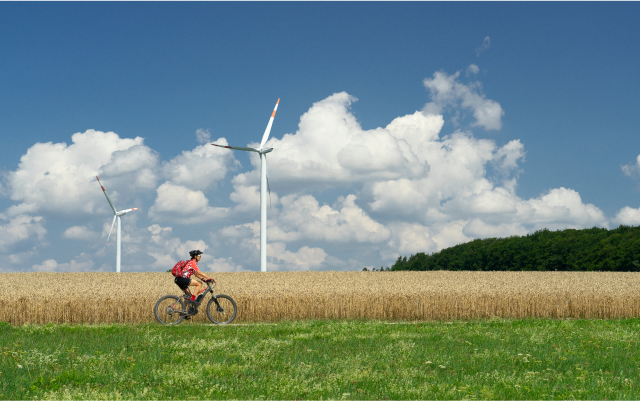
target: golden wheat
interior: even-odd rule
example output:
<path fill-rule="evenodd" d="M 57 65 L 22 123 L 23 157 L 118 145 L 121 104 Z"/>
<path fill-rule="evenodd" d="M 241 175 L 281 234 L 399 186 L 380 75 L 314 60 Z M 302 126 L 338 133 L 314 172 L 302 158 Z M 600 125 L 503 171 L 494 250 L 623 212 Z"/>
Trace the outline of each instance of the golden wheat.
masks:
<path fill-rule="evenodd" d="M 231 295 L 238 303 L 238 322 L 321 319 L 447 320 L 497 317 L 514 318 L 534 317 L 557 318 L 620 318 L 640 316 L 640 273 L 573 272 L 329 272 L 209 273 L 219 282 L 215 292 Z M 154 320 L 152 309 L 159 297 L 168 294 L 181 294 L 168 273 L 0 273 L 0 320 L 13 324 L 36 323 L 56 323 L 147 322 Z M 205 313 L 202 306 L 195 321 L 204 321 Z"/>

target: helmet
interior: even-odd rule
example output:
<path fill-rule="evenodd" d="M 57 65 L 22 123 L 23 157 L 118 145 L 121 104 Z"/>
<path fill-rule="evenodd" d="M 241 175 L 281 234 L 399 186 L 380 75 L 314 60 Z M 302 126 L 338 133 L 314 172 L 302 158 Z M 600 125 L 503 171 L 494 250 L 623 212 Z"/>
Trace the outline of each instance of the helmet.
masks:
<path fill-rule="evenodd" d="M 199 250 L 193 250 L 189 252 L 189 254 L 191 257 L 192 258 L 197 257 L 195 256 L 199 255 L 203 254 L 203 252 Z"/>

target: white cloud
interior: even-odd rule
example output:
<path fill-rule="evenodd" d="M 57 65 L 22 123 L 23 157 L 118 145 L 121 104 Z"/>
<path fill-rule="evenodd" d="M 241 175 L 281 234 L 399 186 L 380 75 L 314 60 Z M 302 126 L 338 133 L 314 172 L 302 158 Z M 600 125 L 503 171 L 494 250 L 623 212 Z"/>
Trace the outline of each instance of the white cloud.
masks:
<path fill-rule="evenodd" d="M 300 196 L 295 194 L 281 198 L 282 211 L 274 225 L 275 231 L 272 238 L 276 241 L 281 240 L 310 239 L 334 242 L 342 242 L 375 243 L 383 241 L 389 238 L 390 230 L 372 219 L 359 207 L 355 203 L 356 198 L 354 194 L 339 198 L 335 209 L 327 205 L 320 206 L 318 201 L 311 195 Z"/>
<path fill-rule="evenodd" d="M 489 224 L 479 219 L 474 219 L 466 224 L 463 230 L 464 234 L 470 237 L 475 238 L 505 237 L 526 235 L 529 231 L 522 224 L 516 223 L 511 223 Z"/>
<path fill-rule="evenodd" d="M 511 140 L 511 141 L 496 151 L 492 161 L 497 164 L 504 173 L 508 173 L 512 170 L 518 168 L 518 161 L 524 161 L 525 156 L 524 145 L 518 140 Z"/>
<path fill-rule="evenodd" d="M 421 224 L 400 222 L 389 224 L 393 233 L 392 239 L 389 243 L 390 247 L 403 254 L 422 252 L 428 253 L 435 252 L 438 247 L 432 237 L 431 229 Z"/>
<path fill-rule="evenodd" d="M 43 225 L 44 221 L 42 216 L 35 216 L 19 215 L 9 219 L 5 218 L 9 221 L 5 224 L 0 224 L 0 252 L 8 252 L 15 244 L 36 238 L 42 241 L 47 231 Z"/>
<path fill-rule="evenodd" d="M 533 199 L 523 202 L 519 205 L 517 216 L 519 220 L 533 225 L 536 229 L 555 226 L 569 228 L 583 228 L 597 226 L 608 227 L 608 221 L 601 210 L 592 204 L 584 204 L 581 199 L 580 195 L 574 190 L 562 187 L 551 190 L 546 194 L 539 198 Z"/>
<path fill-rule="evenodd" d="M 425 78 L 423 82 L 426 88 L 430 90 L 430 96 L 432 101 L 425 106 L 424 111 L 428 114 L 440 114 L 445 108 L 457 108 L 468 109 L 472 110 L 475 121 L 474 126 L 480 126 L 488 130 L 499 130 L 501 127 L 501 118 L 505 113 L 498 102 L 486 98 L 484 94 L 478 93 L 481 88 L 481 84 L 477 82 L 470 85 L 466 85 L 458 81 L 459 71 L 452 75 L 449 75 L 444 72 L 438 72 L 434 73 L 433 78 Z"/>
<path fill-rule="evenodd" d="M 209 131 L 210 130 L 198 129 L 197 128 L 196 133 L 197 142 L 201 144 L 202 145 L 211 143 L 211 135 Z"/>
<path fill-rule="evenodd" d="M 450 75 L 439 71 L 424 81 L 432 96 L 425 110 L 395 118 L 387 126 L 364 131 L 351 110 L 355 98 L 342 91 L 312 105 L 301 118 L 296 132 L 273 138 L 266 145 L 275 148 L 268 156 L 271 197 L 269 212 L 269 270 L 341 269 L 383 264 L 402 255 L 419 252 L 433 252 L 477 238 L 523 235 L 541 228 L 555 229 L 606 226 L 611 222 L 640 225 L 640 209 L 624 208 L 610 221 L 598 207 L 584 202 L 576 191 L 563 187 L 550 189 L 536 198 L 522 199 L 515 192 L 526 152 L 522 142 L 515 138 L 500 146 L 493 140 L 476 138 L 469 130 L 442 134 L 445 108 L 463 120 L 465 113 L 473 114 L 473 125 L 499 130 L 504 112 L 498 103 L 483 96 L 480 82 L 461 83 L 460 72 Z M 8 173 L 1 189 L 16 202 L 0 214 L 0 253 L 0 262 L 29 259 L 33 270 L 46 271 L 113 270 L 113 245 L 101 255 L 94 243 L 99 233 L 91 229 L 102 223 L 102 238 L 107 238 L 112 218 L 81 215 L 110 209 L 93 176 L 99 173 L 111 197 L 120 208 L 135 206 L 148 209 L 148 215 L 138 212 L 127 216 L 123 234 L 123 271 L 168 270 L 192 249 L 204 250 L 203 266 L 214 271 L 258 270 L 259 262 L 259 157 L 250 153 L 252 169 L 230 178 L 228 173 L 239 164 L 231 151 L 210 146 L 210 132 L 198 129 L 195 136 L 201 145 L 161 163 L 158 153 L 144 145 L 142 138 L 120 138 L 117 134 L 90 130 L 72 135 L 72 144 L 35 143 L 22 158 L 17 170 Z M 43 215 L 75 214 L 72 226 L 55 233 L 54 240 L 79 239 L 90 243 L 74 242 L 75 246 L 88 248 L 94 259 L 110 260 L 98 268 L 86 255 L 73 258 L 69 263 L 58 263 L 60 256 L 47 254 L 37 261 L 47 232 Z M 229 196 L 232 207 L 216 207 L 208 198 L 208 189 L 228 190 L 215 196 Z M 637 163 L 621 167 L 626 175 L 640 174 L 640 155 Z M 476 75 L 480 70 L 474 63 L 467 68 L 468 77 Z M 157 193 L 153 202 L 147 200 L 152 188 Z M 216 185 L 227 180 L 234 186 L 230 192 L 227 185 Z M 215 141 L 226 144 L 224 137 Z"/>
<path fill-rule="evenodd" d="M 31 268 L 32 271 L 41 272 L 85 272 L 94 271 L 94 264 L 91 260 L 81 261 L 79 262 L 74 259 L 67 263 L 59 263 L 53 259 L 47 259 L 42 263 L 33 265 Z"/>
<path fill-rule="evenodd" d="M 149 211 L 149 216 L 155 221 L 170 221 L 185 224 L 192 224 L 201 223 L 224 218 L 228 216 L 229 212 L 229 208 L 213 207 L 209 206 L 209 202 L 202 191 L 193 191 L 183 186 L 170 184 L 168 181 L 157 188 L 157 197 L 153 205 Z"/>
<path fill-rule="evenodd" d="M 236 205 L 233 211 L 242 212 L 255 212 L 260 210 L 260 189 L 259 185 L 251 185 L 247 186 L 243 185 L 234 185 L 234 192 L 231 193 L 229 197 Z M 267 196 L 268 210 L 273 207 L 277 206 L 279 202 L 279 196 L 274 192 L 267 192 Z"/>
<path fill-rule="evenodd" d="M 200 268 L 200 270 L 211 272 L 244 272 L 253 271 L 245 269 L 241 264 L 234 263 L 232 256 L 228 258 L 218 258 L 213 260 L 213 262 L 207 263 L 205 268 Z"/>
<path fill-rule="evenodd" d="M 146 229 L 152 234 L 151 240 L 146 248 L 146 253 L 156 260 L 149 265 L 154 269 L 163 271 L 171 269 L 178 261 L 189 259 L 189 251 L 197 249 L 204 252 L 202 263 L 206 263 L 208 258 L 207 251 L 210 247 L 202 240 L 192 240 L 182 241 L 180 238 L 172 237 L 172 227 L 163 227 L 157 224 L 153 224 Z"/>
<path fill-rule="evenodd" d="M 83 226 L 73 226 L 66 229 L 62 235 L 62 238 L 71 239 L 81 240 L 86 241 L 93 241 L 99 237 L 98 233 L 91 230 L 86 226 L 82 225 Z"/>
<path fill-rule="evenodd" d="M 197 147 L 191 151 L 184 151 L 179 155 L 170 161 L 163 164 L 162 169 L 163 174 L 172 184 L 185 186 L 193 190 L 203 190 L 208 188 L 218 181 L 224 179 L 229 169 L 229 166 L 237 163 L 233 153 L 207 143 Z M 226 138 L 220 138 L 215 142 L 222 145 L 227 145 Z"/>
<path fill-rule="evenodd" d="M 412 149 L 407 139 L 392 135 L 389 129 L 363 130 L 349 109 L 351 105 L 356 99 L 343 91 L 314 104 L 300 119 L 298 130 L 295 134 L 285 134 L 282 139 L 271 138 L 266 145 L 275 149 L 267 155 L 268 173 L 272 189 L 282 192 L 296 192 L 306 189 L 315 189 L 349 185 L 366 181 L 423 175 L 428 171 L 428 166 Z M 259 156 L 251 154 L 251 162 L 255 169 L 250 172 L 236 175 L 233 180 L 234 187 L 258 185 L 260 164 Z M 440 117 L 433 117 L 423 123 L 430 125 L 429 134 L 438 131 L 443 121 Z M 415 139 L 410 132 L 406 136 Z M 399 131 L 401 122 L 397 123 Z"/>
<path fill-rule="evenodd" d="M 491 44 L 490 37 L 488 36 L 486 36 L 483 41 L 481 45 L 476 50 L 476 55 L 478 56 L 483 52 L 489 49 Z"/>
<path fill-rule="evenodd" d="M 285 243 L 274 242 L 267 245 L 267 250 L 270 260 L 270 265 L 271 270 L 306 271 L 321 266 L 328 254 L 322 248 L 303 246 L 296 253 L 287 251 Z"/>
<path fill-rule="evenodd" d="M 68 146 L 64 143 L 36 143 L 21 157 L 18 169 L 8 174 L 8 189 L 11 199 L 22 203 L 7 210 L 8 216 L 26 212 L 33 213 L 43 211 L 68 214 L 92 213 L 98 208 L 108 207 L 94 176 L 108 171 L 109 183 L 113 185 L 107 189 L 115 203 L 118 199 L 116 188 L 123 190 L 124 185 L 131 190 L 155 188 L 155 170 L 157 162 L 157 153 L 144 145 L 141 137 L 133 139 L 121 138 L 115 133 L 90 130 L 85 132 L 72 135 L 72 144 Z"/>
<path fill-rule="evenodd" d="M 638 155 L 637 159 L 635 164 L 633 163 L 628 164 L 621 167 L 624 174 L 630 177 L 637 176 L 635 175 L 640 175 L 640 155 Z"/>
<path fill-rule="evenodd" d="M 613 220 L 613 222 L 618 225 L 634 225 L 632 226 L 640 225 L 640 208 L 635 209 L 627 206 L 620 209 Z"/>

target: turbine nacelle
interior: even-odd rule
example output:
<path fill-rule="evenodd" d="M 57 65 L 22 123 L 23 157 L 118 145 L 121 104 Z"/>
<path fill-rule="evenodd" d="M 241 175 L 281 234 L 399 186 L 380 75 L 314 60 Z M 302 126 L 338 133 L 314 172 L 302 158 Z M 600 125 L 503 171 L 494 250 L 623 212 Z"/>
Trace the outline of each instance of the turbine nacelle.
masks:
<path fill-rule="evenodd" d="M 140 209 L 138 208 L 130 208 L 132 209 L 123 210 L 115 213 L 116 216 L 123 216 L 127 214 L 129 212 Z"/>

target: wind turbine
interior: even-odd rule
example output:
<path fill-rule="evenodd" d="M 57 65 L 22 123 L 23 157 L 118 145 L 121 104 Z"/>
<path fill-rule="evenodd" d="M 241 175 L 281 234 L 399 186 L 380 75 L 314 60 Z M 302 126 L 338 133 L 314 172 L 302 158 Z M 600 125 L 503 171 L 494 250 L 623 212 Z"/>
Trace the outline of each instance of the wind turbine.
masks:
<path fill-rule="evenodd" d="M 96 177 L 114 213 L 114 217 L 109 235 L 105 244 L 105 248 L 106 247 L 115 223 L 117 218 L 118 223 L 117 230 L 117 240 L 116 270 L 119 274 L 120 271 L 121 259 L 121 216 L 123 216 L 127 213 L 138 209 L 140 208 L 133 208 L 121 211 L 117 211 L 113 203 L 109 197 L 105 189 L 100 182 L 100 181 L 97 175 Z"/>
<path fill-rule="evenodd" d="M 279 102 L 280 99 L 278 99 L 271 116 L 266 129 L 263 135 L 259 148 L 240 147 L 224 146 L 225 145 L 211 144 L 214 146 L 231 149 L 256 152 L 260 154 L 261 166 L 261 184 L 260 203 L 261 207 L 260 242 L 260 250 L 261 272 L 267 272 L 267 258 L 266 254 L 267 248 L 267 176 L 266 153 L 272 152 L 273 148 L 265 148 L 264 146 L 267 142 Z"/>

